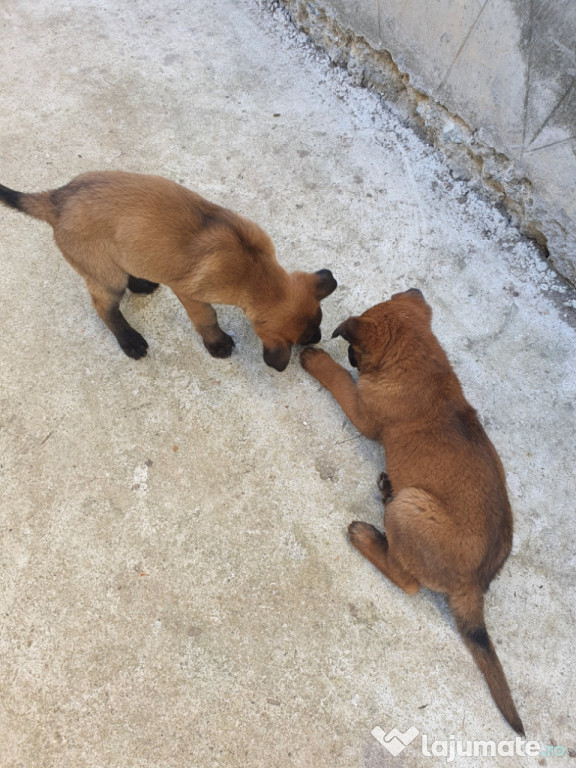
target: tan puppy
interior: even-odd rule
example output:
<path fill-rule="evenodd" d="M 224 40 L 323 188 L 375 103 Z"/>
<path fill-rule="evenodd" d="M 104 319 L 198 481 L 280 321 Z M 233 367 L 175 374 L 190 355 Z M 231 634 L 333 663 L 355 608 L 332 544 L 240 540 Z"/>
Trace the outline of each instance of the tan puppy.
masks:
<path fill-rule="evenodd" d="M 302 366 L 331 392 L 354 425 L 367 437 L 380 440 L 385 450 L 387 473 L 379 478 L 385 506 L 385 535 L 369 524 L 356 521 L 349 526 L 350 542 L 389 579 L 411 595 L 422 586 L 447 595 L 457 628 L 483 674 L 498 708 L 512 727 L 520 734 L 525 734 L 499 660 L 484 624 L 484 594 L 511 551 L 513 516 L 507 496 L 504 473 L 499 457 L 467 400 L 445 354 L 431 330 L 431 310 L 419 290 L 412 289 L 343 322 L 333 333 L 349 341 L 349 360 L 359 371 L 358 383 L 326 353 L 317 349 L 306 349 L 301 356 Z"/>
<path fill-rule="evenodd" d="M 66 259 L 84 278 L 98 314 L 115 336 L 126 355 L 136 359 L 146 355 L 148 345 L 145 339 L 129 325 L 118 307 L 126 288 L 137 293 L 151 293 L 160 282 L 168 285 L 181 301 L 210 355 L 223 358 L 230 356 L 235 342 L 219 326 L 212 302 L 239 306 L 247 314 L 263 344 L 265 362 L 280 372 L 288 365 L 293 344 L 315 343 L 320 339 L 321 303 L 338 285 L 328 269 L 311 274 L 302 272 L 288 273 L 278 264 L 270 238 L 258 225 L 231 211 L 209 202 L 188 189 L 161 177 L 117 172 L 93 172 L 80 175 L 62 188 L 37 194 L 25 194 L 0 186 L 0 202 L 51 224 L 57 244 Z"/>

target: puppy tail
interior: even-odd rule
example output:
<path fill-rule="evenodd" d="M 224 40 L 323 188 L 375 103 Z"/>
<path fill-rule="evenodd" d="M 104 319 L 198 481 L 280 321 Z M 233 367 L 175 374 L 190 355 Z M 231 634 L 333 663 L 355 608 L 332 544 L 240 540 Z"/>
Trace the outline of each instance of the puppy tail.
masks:
<path fill-rule="evenodd" d="M 484 618 L 484 598 L 480 589 L 464 593 L 449 595 L 450 607 L 458 629 L 466 645 L 470 651 L 485 679 L 494 700 L 505 719 L 518 734 L 525 736 L 524 727 L 516 709 L 504 672 L 486 628 Z"/>
<path fill-rule="evenodd" d="M 51 192 L 46 192 L 35 194 L 24 193 L 13 190 L 0 184 L 0 202 L 7 206 L 19 211 L 23 212 L 33 217 L 47 222 L 53 225 L 56 221 L 57 216 L 55 208 L 51 199 Z"/>

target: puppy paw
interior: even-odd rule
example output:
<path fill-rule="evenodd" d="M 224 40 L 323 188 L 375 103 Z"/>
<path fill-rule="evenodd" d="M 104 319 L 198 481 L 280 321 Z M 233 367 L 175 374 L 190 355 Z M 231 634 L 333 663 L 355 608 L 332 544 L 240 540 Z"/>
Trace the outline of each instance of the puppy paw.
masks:
<path fill-rule="evenodd" d="M 128 332 L 124 333 L 121 339 L 118 339 L 120 345 L 125 354 L 129 357 L 136 360 L 146 356 L 148 348 L 148 344 L 143 336 L 133 329 Z"/>
<path fill-rule="evenodd" d="M 378 487 L 381 492 L 382 496 L 382 502 L 385 504 L 389 503 L 393 498 L 392 486 L 389 478 L 386 472 L 381 472 L 379 476 L 377 481 Z"/>
<path fill-rule="evenodd" d="M 387 537 L 372 525 L 359 521 L 353 521 L 348 527 L 348 531 L 350 543 L 358 550 L 363 553 L 375 546 L 379 548 L 387 548 Z"/>
<path fill-rule="evenodd" d="M 313 375 L 315 370 L 327 359 L 331 359 L 329 355 L 325 351 L 315 348 L 306 348 L 300 355 L 300 361 L 301 365 L 305 370 Z"/>
<path fill-rule="evenodd" d="M 227 333 L 222 333 L 222 337 L 218 341 L 209 343 L 209 342 L 204 341 L 204 345 L 205 347 L 212 357 L 219 358 L 221 359 L 230 357 L 235 346 L 234 340 Z"/>

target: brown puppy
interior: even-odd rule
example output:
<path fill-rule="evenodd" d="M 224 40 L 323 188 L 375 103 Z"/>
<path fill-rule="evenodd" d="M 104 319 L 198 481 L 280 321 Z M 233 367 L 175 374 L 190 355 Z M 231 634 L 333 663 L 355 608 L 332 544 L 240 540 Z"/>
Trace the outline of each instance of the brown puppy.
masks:
<path fill-rule="evenodd" d="M 349 341 L 349 361 L 360 370 L 358 383 L 326 353 L 317 349 L 306 349 L 301 356 L 302 366 L 331 392 L 354 425 L 367 437 L 380 440 L 385 448 L 387 472 L 379 478 L 385 506 L 385 535 L 373 526 L 357 521 L 348 526 L 351 543 L 389 579 L 411 595 L 422 586 L 447 595 L 457 628 L 483 674 L 498 708 L 512 727 L 520 734 L 525 734 L 499 660 L 485 627 L 483 595 L 510 553 L 512 538 L 512 517 L 501 461 L 471 406 L 467 402 L 446 355 L 431 330 L 431 310 L 419 290 L 413 288 L 342 323 L 333 333 Z"/>
<path fill-rule="evenodd" d="M 151 293 L 160 282 L 168 285 L 180 300 L 211 356 L 229 357 L 235 342 L 220 327 L 211 302 L 239 306 L 247 315 L 263 343 L 265 363 L 281 372 L 288 365 L 292 345 L 319 342 L 321 317 L 320 301 L 338 286 L 330 271 L 288 273 L 278 264 L 271 239 L 258 225 L 231 211 L 209 202 L 188 189 L 161 177 L 118 172 L 93 172 L 80 175 L 62 188 L 37 194 L 20 193 L 0 185 L 0 202 L 51 224 L 57 244 L 64 256 L 85 280 L 96 310 L 128 356 L 137 359 L 146 355 L 148 345 L 145 339 L 129 325 L 118 307 L 126 288 L 137 293 Z"/>

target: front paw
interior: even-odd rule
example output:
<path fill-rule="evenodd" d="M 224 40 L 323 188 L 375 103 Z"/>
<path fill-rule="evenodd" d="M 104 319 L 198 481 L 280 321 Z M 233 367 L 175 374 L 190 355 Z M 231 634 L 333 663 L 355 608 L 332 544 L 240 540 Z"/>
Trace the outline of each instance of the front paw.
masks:
<path fill-rule="evenodd" d="M 125 330 L 118 339 L 119 344 L 126 355 L 131 358 L 137 360 L 147 355 L 148 344 L 145 338 L 131 327 L 129 330 Z"/>
<path fill-rule="evenodd" d="M 332 359 L 329 354 L 322 350 L 317 348 L 306 348 L 300 355 L 300 362 L 302 367 L 313 376 L 325 365 L 327 361 L 331 361 Z"/>
<path fill-rule="evenodd" d="M 215 342 L 210 342 L 204 341 L 204 345 L 205 347 L 212 357 L 223 359 L 230 357 L 235 346 L 234 340 L 226 333 L 222 332 L 222 336 Z"/>

